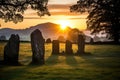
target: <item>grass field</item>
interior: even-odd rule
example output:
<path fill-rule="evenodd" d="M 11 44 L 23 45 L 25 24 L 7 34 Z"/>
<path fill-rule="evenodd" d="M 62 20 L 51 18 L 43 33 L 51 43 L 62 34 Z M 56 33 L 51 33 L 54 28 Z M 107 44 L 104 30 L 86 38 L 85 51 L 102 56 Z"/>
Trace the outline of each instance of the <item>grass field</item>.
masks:
<path fill-rule="evenodd" d="M 20 46 L 19 62 L 23 64 L 23 66 L 6 66 L 0 65 L 0 80 L 120 80 L 120 46 L 118 45 L 86 45 L 85 48 L 85 52 L 89 52 L 93 55 L 87 56 L 69 56 L 51 55 L 51 44 L 46 44 L 45 47 L 46 47 L 45 54 L 45 65 L 41 66 L 35 65 L 37 66 L 29 65 L 29 64 L 31 61 L 32 52 L 31 51 L 31 47 L 30 43 L 21 43 Z M 3 59 L 3 50 L 5 43 L 0 43 L 0 59 Z M 74 52 L 78 51 L 77 50 L 77 47 L 74 43 L 73 48 Z M 60 50 L 63 51 L 64 49 L 64 44 L 61 44 L 60 46 Z"/>

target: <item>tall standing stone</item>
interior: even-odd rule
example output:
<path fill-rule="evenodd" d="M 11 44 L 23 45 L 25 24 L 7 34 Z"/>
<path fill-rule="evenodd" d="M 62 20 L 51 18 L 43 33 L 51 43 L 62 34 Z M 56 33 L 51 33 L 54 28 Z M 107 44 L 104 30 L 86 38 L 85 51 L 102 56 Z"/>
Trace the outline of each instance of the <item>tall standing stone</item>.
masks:
<path fill-rule="evenodd" d="M 59 40 L 53 40 L 52 45 L 52 54 L 59 54 Z"/>
<path fill-rule="evenodd" d="M 85 40 L 84 35 L 78 35 L 78 52 L 76 53 L 80 54 L 84 54 L 85 44 Z"/>
<path fill-rule="evenodd" d="M 39 32 L 41 31 L 37 29 L 31 33 L 31 40 L 32 54 L 33 52 L 32 59 L 32 64 L 40 64 L 41 65 L 45 63 L 44 61 L 46 61 L 44 59 L 45 47 L 44 48 L 45 41 L 43 37 L 41 32 Z"/>
<path fill-rule="evenodd" d="M 20 41 L 19 36 L 19 35 L 12 34 L 8 42 L 4 48 L 4 60 L 5 64 L 16 65 L 18 64 L 19 48 Z"/>
<path fill-rule="evenodd" d="M 65 49 L 65 53 L 69 55 L 72 54 L 73 54 L 72 45 L 72 43 L 68 40 L 66 40 Z"/>

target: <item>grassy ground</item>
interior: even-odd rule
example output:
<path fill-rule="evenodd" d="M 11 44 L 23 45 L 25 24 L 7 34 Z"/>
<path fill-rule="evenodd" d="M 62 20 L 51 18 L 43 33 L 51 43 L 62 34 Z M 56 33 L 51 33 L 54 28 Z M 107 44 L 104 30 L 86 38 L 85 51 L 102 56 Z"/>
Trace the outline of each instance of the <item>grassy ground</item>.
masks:
<path fill-rule="evenodd" d="M 86 45 L 85 50 L 87 52 L 91 52 L 92 55 L 90 56 L 61 56 L 55 55 L 51 56 L 51 44 L 46 44 L 45 47 L 46 47 L 45 58 L 46 62 L 45 65 L 41 66 L 37 66 L 29 65 L 29 64 L 31 61 L 32 52 L 31 51 L 31 47 L 30 43 L 21 43 L 20 46 L 20 53 L 19 62 L 20 62 L 25 65 L 21 66 L 0 66 L 0 80 L 119 80 L 120 78 L 120 46 L 116 45 Z M 0 43 L 0 59 L 3 59 L 3 50 L 5 43 Z M 77 47 L 74 43 L 73 48 L 75 53 L 77 51 Z M 60 48 L 62 52 L 64 49 L 64 44 L 63 45 L 62 43 Z"/>

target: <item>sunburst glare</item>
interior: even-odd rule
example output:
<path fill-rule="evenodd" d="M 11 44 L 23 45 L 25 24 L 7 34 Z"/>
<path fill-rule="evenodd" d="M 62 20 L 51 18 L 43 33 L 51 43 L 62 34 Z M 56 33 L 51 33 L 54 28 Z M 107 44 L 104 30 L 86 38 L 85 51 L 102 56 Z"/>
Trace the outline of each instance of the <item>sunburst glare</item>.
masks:
<path fill-rule="evenodd" d="M 65 30 L 66 28 L 71 26 L 69 21 L 65 20 L 60 20 L 59 19 L 58 24 L 60 24 L 62 30 Z"/>

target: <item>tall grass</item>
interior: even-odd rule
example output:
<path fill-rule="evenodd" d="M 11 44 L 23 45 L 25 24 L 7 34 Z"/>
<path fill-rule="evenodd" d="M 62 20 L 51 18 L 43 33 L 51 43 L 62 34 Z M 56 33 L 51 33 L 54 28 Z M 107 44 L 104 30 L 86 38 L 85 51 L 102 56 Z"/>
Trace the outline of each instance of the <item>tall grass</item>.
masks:
<path fill-rule="evenodd" d="M 18 61 L 25 65 L 23 66 L 8 66 L 0 65 L 0 80 L 119 80 L 120 78 L 120 46 L 118 45 L 86 45 L 85 48 L 85 52 L 89 52 L 93 55 L 89 56 L 72 56 L 64 55 L 66 56 L 60 55 L 51 55 L 52 49 L 52 44 L 46 44 L 45 47 L 45 65 L 41 66 L 33 66 L 28 64 L 31 62 L 32 51 L 31 53 L 31 47 L 30 43 L 21 43 L 20 46 L 19 59 L 20 60 Z M 0 58 L 4 57 L 3 56 L 3 50 L 5 43 L 0 43 Z M 75 44 L 73 44 L 73 48 L 74 54 L 77 50 L 77 45 Z M 64 44 L 60 44 L 60 50 L 61 52 L 64 51 Z"/>

